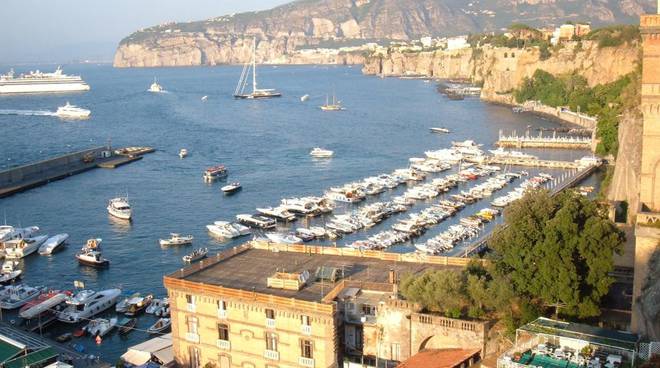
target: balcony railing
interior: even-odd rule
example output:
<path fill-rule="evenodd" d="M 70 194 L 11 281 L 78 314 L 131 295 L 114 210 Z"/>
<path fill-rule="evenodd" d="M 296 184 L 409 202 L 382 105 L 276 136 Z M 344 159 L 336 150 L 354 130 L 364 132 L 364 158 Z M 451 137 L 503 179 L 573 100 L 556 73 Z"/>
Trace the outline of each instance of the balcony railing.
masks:
<path fill-rule="evenodd" d="M 307 335 L 311 335 L 312 333 L 312 326 L 310 325 L 302 325 L 301 328 L 301 333 Z"/>
<path fill-rule="evenodd" d="M 279 352 L 270 350 L 265 350 L 264 353 L 264 358 L 267 359 L 272 360 L 279 361 Z"/>
<path fill-rule="evenodd" d="M 199 343 L 199 335 L 195 333 L 188 332 L 185 336 L 186 340 L 191 342 L 198 343 Z"/>
<path fill-rule="evenodd" d="M 305 367 L 309 367 L 313 368 L 314 366 L 314 360 L 313 358 L 299 357 L 298 362 L 298 364 Z"/>
<path fill-rule="evenodd" d="M 275 320 L 276 319 L 271 319 L 267 318 L 266 321 L 266 327 L 269 328 L 275 328 L 276 323 Z"/>
<path fill-rule="evenodd" d="M 231 350 L 231 343 L 229 342 L 231 341 L 218 339 L 216 344 L 218 348 L 225 350 Z"/>

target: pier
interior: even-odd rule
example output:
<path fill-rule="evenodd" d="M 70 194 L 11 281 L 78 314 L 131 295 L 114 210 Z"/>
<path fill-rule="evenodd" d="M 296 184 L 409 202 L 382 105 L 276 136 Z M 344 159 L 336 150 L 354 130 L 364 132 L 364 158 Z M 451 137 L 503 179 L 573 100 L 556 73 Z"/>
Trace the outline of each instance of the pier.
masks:
<path fill-rule="evenodd" d="M 568 180 L 561 181 L 556 186 L 551 189 L 551 195 L 555 195 L 568 188 L 574 187 L 593 173 L 601 165 L 591 165 L 587 167 L 583 167 L 576 172 L 575 175 Z M 478 254 L 486 250 L 488 241 L 494 233 L 496 231 L 494 230 L 484 235 L 471 244 L 466 250 L 463 256 L 468 257 Z M 502 225 L 501 229 L 506 228 L 506 225 Z"/>
<path fill-rule="evenodd" d="M 539 167 L 566 169 L 571 169 L 576 170 L 580 168 L 581 164 L 577 162 L 550 160 L 543 160 L 532 158 L 524 158 L 502 157 L 492 156 L 486 159 L 486 164 L 509 165 L 516 166 Z"/>
<path fill-rule="evenodd" d="M 0 198 L 4 197 L 74 175 L 96 168 L 115 168 L 141 159 L 144 154 L 154 152 L 154 148 L 146 147 L 131 147 L 114 150 L 108 145 L 88 149 L 59 156 L 42 161 L 17 167 L 0 172 Z"/>
<path fill-rule="evenodd" d="M 499 147 L 530 148 L 548 148 L 571 149 L 591 149 L 593 144 L 593 137 L 557 136 L 556 132 L 553 132 L 552 136 L 543 136 L 541 131 L 538 136 L 531 136 L 528 134 L 520 136 L 515 133 L 515 131 L 510 135 L 504 135 L 500 129 L 498 141 L 494 144 Z"/>

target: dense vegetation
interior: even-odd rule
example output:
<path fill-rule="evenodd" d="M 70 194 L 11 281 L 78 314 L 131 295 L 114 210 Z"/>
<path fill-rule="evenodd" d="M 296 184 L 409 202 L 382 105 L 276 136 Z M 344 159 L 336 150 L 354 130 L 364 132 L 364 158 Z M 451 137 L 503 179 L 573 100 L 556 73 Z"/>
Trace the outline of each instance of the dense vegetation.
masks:
<path fill-rule="evenodd" d="M 593 30 L 589 34 L 585 36 L 585 39 L 597 41 L 599 47 L 617 47 L 625 44 L 629 44 L 640 40 L 640 31 L 638 26 L 634 25 L 617 25 Z"/>
<path fill-rule="evenodd" d="M 439 312 L 454 318 L 465 316 L 473 318 L 492 317 L 502 318 L 510 331 L 514 331 L 516 326 L 534 319 L 540 314 L 553 311 L 566 317 L 582 319 L 600 315 L 599 305 L 602 299 L 608 292 L 613 280 L 608 274 L 613 268 L 613 255 L 621 252 L 624 235 L 605 215 L 596 203 L 570 191 L 552 197 L 546 190 L 529 193 L 506 209 L 505 226 L 497 229 L 489 244 L 494 251 L 491 264 L 485 269 L 475 262 L 462 271 L 430 271 L 418 276 L 406 275 L 401 282 L 401 294 L 407 299 L 417 303 L 429 311 Z"/>
<path fill-rule="evenodd" d="M 618 147 L 618 132 L 619 116 L 626 110 L 639 104 L 639 71 L 626 75 L 611 83 L 589 87 L 585 78 L 576 74 L 556 76 L 542 70 L 537 70 L 531 78 L 525 78 L 520 87 L 514 91 L 514 96 L 517 102 L 521 103 L 530 100 L 535 100 L 552 107 L 567 106 L 573 111 L 579 111 L 598 118 L 598 127 L 597 131 L 600 141 L 597 148 L 597 154 L 616 154 Z"/>

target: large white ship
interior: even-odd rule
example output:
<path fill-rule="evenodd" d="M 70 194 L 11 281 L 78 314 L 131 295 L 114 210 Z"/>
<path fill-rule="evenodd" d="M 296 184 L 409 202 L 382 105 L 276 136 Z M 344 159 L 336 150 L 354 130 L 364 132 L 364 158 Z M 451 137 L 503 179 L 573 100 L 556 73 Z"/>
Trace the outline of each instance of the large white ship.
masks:
<path fill-rule="evenodd" d="M 0 75 L 0 94 L 38 93 L 52 93 L 63 92 L 86 91 L 90 89 L 90 86 L 84 82 L 80 76 L 70 75 L 65 75 L 59 66 L 54 73 L 46 73 L 38 71 L 32 71 L 27 74 L 22 74 L 16 77 L 12 68 L 8 74 Z"/>

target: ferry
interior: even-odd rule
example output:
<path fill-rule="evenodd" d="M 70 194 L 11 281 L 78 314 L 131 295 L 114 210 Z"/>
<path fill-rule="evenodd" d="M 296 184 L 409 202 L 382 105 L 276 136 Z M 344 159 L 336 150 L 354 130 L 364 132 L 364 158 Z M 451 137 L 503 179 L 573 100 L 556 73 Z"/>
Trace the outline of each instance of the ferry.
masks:
<path fill-rule="evenodd" d="M 127 197 L 117 197 L 109 200 L 107 208 L 109 214 L 120 219 L 127 220 L 131 220 L 132 212 L 131 207 Z"/>
<path fill-rule="evenodd" d="M 91 114 L 90 110 L 78 107 L 79 106 L 72 105 L 67 101 L 65 105 L 59 107 L 55 113 L 55 115 L 63 119 L 85 119 L 89 118 Z"/>
<path fill-rule="evenodd" d="M 37 93 L 56 93 L 67 92 L 86 91 L 90 90 L 90 86 L 85 83 L 80 76 L 64 74 L 60 66 L 53 73 L 45 73 L 38 70 L 29 72 L 16 77 L 13 69 L 6 74 L 0 76 L 0 94 Z"/>
<path fill-rule="evenodd" d="M 110 308 L 116 304 L 121 293 L 120 289 L 114 288 L 97 292 L 92 290 L 83 290 L 76 293 L 73 297 L 66 301 L 67 307 L 63 310 L 56 313 L 57 320 L 67 323 L 77 323 L 81 321 L 87 320 L 96 315 Z"/>
<path fill-rule="evenodd" d="M 223 178 L 228 176 L 228 174 L 227 170 L 224 165 L 219 165 L 217 166 L 211 167 L 206 169 L 203 175 L 203 178 L 208 182 L 216 180 L 220 178 Z"/>

